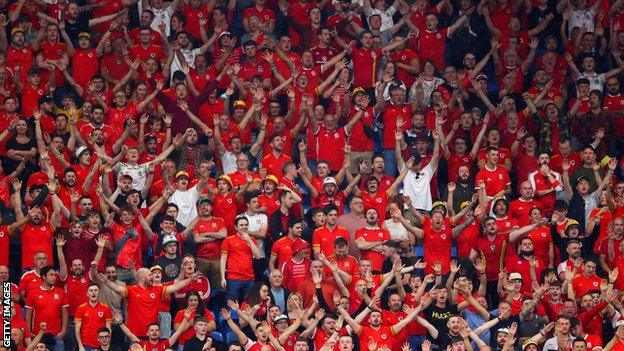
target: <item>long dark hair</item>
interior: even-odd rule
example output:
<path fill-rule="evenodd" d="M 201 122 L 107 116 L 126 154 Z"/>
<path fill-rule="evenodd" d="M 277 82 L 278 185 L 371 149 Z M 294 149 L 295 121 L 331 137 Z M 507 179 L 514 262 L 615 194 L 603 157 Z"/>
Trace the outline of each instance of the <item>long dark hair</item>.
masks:
<path fill-rule="evenodd" d="M 198 306 L 197 306 L 195 315 L 198 316 L 203 316 L 205 313 L 205 308 L 204 303 L 198 291 L 194 290 L 190 290 L 186 292 L 184 299 L 184 308 L 188 307 L 188 302 L 190 297 L 195 295 L 198 299 Z"/>
<path fill-rule="evenodd" d="M 248 303 L 250 307 L 261 304 L 263 302 L 260 296 L 260 291 L 263 286 L 268 286 L 266 283 L 262 282 L 258 282 L 254 284 L 252 288 L 249 292 L 247 296 L 247 303 Z"/>

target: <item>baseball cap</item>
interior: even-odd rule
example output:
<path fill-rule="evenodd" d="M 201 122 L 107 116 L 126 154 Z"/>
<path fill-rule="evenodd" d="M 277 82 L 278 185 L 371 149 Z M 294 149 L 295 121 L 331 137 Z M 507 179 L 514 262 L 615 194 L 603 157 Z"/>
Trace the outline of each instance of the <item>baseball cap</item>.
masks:
<path fill-rule="evenodd" d="M 552 104 L 553 105 L 558 109 L 559 109 L 557 105 L 554 101 L 550 100 L 548 100 L 544 103 L 543 107 L 545 110 L 547 106 Z"/>
<path fill-rule="evenodd" d="M 522 276 L 518 272 L 514 272 L 509 274 L 508 280 L 522 280 Z"/>
<path fill-rule="evenodd" d="M 281 322 L 279 321 L 284 321 L 288 322 L 289 318 L 284 314 L 280 314 L 274 318 L 274 323 Z"/>
<path fill-rule="evenodd" d="M 472 203 L 472 202 L 468 200 L 461 202 L 460 209 L 462 210 L 466 207 L 471 205 Z"/>
<path fill-rule="evenodd" d="M 78 38 L 83 37 L 88 38 L 86 39 L 91 39 L 91 35 L 87 32 L 80 32 L 78 36 Z"/>
<path fill-rule="evenodd" d="M 352 93 L 354 96 L 359 93 L 364 94 L 365 94 L 365 90 L 361 87 L 357 87 L 353 89 Z"/>
<path fill-rule="evenodd" d="M 150 267 L 150 272 L 154 271 L 155 270 L 159 270 L 163 271 L 162 267 L 159 265 L 152 265 L 154 266 Z"/>
<path fill-rule="evenodd" d="M 323 181 L 323 186 L 329 184 L 333 184 L 337 186 L 337 183 L 334 177 L 326 177 Z"/>
<path fill-rule="evenodd" d="M 580 226 L 579 222 L 573 219 L 570 219 L 566 225 L 564 232 L 565 231 L 566 231 L 570 228 L 575 225 L 580 227 Z"/>
<path fill-rule="evenodd" d="M 497 330 L 497 334 L 502 332 L 503 333 L 509 334 L 509 329 L 507 328 L 500 328 Z"/>
<path fill-rule="evenodd" d="M 227 31 L 224 31 L 219 34 L 219 38 L 220 38 L 225 35 L 229 35 L 232 36 L 231 32 Z"/>
<path fill-rule="evenodd" d="M 178 244 L 178 241 L 175 235 L 165 235 L 163 239 L 163 247 L 170 243 L 174 243 Z"/>
<path fill-rule="evenodd" d="M 481 73 L 479 74 L 475 77 L 475 81 L 484 80 L 486 80 L 487 82 L 488 78 L 486 74 Z"/>
<path fill-rule="evenodd" d="M 230 186 L 230 187 L 233 186 L 231 179 L 228 175 L 222 175 L 218 177 L 217 180 L 221 179 L 227 182 Z"/>
<path fill-rule="evenodd" d="M 527 339 L 522 345 L 522 349 L 524 350 L 529 347 L 527 346 L 533 345 L 538 346 L 537 342 L 532 339 Z"/>
<path fill-rule="evenodd" d="M 582 181 L 583 180 L 587 181 L 588 182 L 589 182 L 589 178 L 585 176 L 581 176 L 576 179 L 576 183 L 578 183 Z"/>
<path fill-rule="evenodd" d="M 11 36 L 15 35 L 16 33 L 20 32 L 24 33 L 24 30 L 19 27 L 14 27 L 11 31 Z"/>
<path fill-rule="evenodd" d="M 277 184 L 278 186 L 279 182 L 276 176 L 272 175 L 267 175 L 263 180 L 263 182 L 267 181 L 271 181 L 275 183 L 276 186 Z"/>
<path fill-rule="evenodd" d="M 189 176 L 188 172 L 184 171 L 178 171 L 175 176 L 175 179 L 178 179 L 180 177 L 184 177 L 189 178 Z"/>
<path fill-rule="evenodd" d="M 438 207 L 442 207 L 445 211 L 446 209 L 446 203 L 442 201 L 437 201 L 432 204 L 432 211 L 433 211 Z"/>
<path fill-rule="evenodd" d="M 293 254 L 295 254 L 309 247 L 310 245 L 304 240 L 300 238 L 297 238 L 292 244 L 292 250 Z"/>
<path fill-rule="evenodd" d="M 75 155 L 76 157 L 80 157 L 84 151 L 89 151 L 87 147 L 85 146 L 79 146 L 75 151 Z"/>
<path fill-rule="evenodd" d="M 245 101 L 241 100 L 236 100 L 233 105 L 234 108 L 240 107 L 245 108 L 246 106 L 246 105 Z"/>

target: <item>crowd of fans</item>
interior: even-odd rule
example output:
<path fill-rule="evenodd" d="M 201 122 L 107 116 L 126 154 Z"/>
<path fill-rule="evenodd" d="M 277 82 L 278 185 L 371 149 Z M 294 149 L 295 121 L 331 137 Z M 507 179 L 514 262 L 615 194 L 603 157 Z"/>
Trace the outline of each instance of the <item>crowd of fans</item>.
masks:
<path fill-rule="evenodd" d="M 3 343 L 0 350 L 300 351 L 624 351 L 624 247 L 624 61 L 624 0 L 382 0 L 0 0 L 0 282 L 10 287 L 10 344 Z"/>

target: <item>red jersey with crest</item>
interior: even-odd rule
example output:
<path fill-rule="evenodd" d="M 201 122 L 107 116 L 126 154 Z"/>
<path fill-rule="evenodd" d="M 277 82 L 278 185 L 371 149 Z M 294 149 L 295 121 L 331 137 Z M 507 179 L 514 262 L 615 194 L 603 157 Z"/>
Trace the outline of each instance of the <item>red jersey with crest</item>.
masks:
<path fill-rule="evenodd" d="M 369 243 L 374 242 L 384 242 L 391 239 L 388 231 L 378 227 L 376 228 L 371 228 L 363 227 L 365 228 L 358 229 L 355 233 L 355 241 L 361 238 L 365 240 L 364 241 Z M 361 259 L 370 260 L 372 265 L 372 270 L 377 271 L 381 271 L 382 269 L 383 262 L 385 259 L 384 255 L 381 252 L 370 249 L 371 250 L 361 250 Z M 381 248 L 381 245 L 378 247 Z"/>
<path fill-rule="evenodd" d="M 313 232 L 312 237 L 312 244 L 314 249 L 318 249 L 327 257 L 332 257 L 334 254 L 334 241 L 339 237 L 343 237 L 348 243 L 350 238 L 349 232 L 342 226 L 337 226 L 330 230 L 327 226 L 323 226 L 318 228 Z"/>
<path fill-rule="evenodd" d="M 220 249 L 222 240 L 216 240 L 197 244 L 196 258 L 197 257 L 210 260 L 219 260 L 221 255 Z M 195 227 L 193 235 L 198 236 L 202 233 L 210 232 L 212 233 L 217 232 L 226 227 L 225 221 L 221 218 L 217 217 L 212 217 L 209 219 L 204 219 L 200 218 Z"/>
<path fill-rule="evenodd" d="M 95 348 L 99 347 L 98 337 L 97 339 L 98 330 L 103 327 L 106 327 L 107 323 L 112 323 L 112 314 L 109 306 L 98 301 L 95 305 L 92 305 L 88 302 L 83 303 L 77 307 L 75 314 L 74 320 L 81 323 L 80 333 L 83 344 L 90 347 Z"/>
<path fill-rule="evenodd" d="M 429 263 L 425 269 L 425 274 L 435 274 L 433 267 L 435 263 L 440 263 L 442 268 L 441 274 L 446 274 L 450 271 L 451 253 L 451 248 L 453 239 L 452 226 L 449 218 L 444 218 L 441 228 L 437 230 L 433 228 L 433 222 L 430 217 L 425 217 L 423 224 L 424 238 L 423 237 L 424 260 Z"/>

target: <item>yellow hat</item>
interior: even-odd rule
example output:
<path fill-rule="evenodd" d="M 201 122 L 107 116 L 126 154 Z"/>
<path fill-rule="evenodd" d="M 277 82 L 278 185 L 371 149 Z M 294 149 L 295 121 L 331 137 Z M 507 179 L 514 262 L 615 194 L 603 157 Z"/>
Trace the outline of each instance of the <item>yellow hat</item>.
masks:
<path fill-rule="evenodd" d="M 279 182 L 276 176 L 272 175 L 268 175 L 263 179 L 263 183 L 265 181 L 271 181 L 275 183 L 277 186 L 279 183 Z"/>
<path fill-rule="evenodd" d="M 187 178 L 189 178 L 189 176 L 188 172 L 184 171 L 178 171 L 175 175 L 175 177 L 176 179 L 183 176 Z"/>
<path fill-rule="evenodd" d="M 433 203 L 432 207 L 432 211 L 433 211 L 438 207 L 443 207 L 445 211 L 447 210 L 446 203 L 442 201 L 437 201 Z"/>
<path fill-rule="evenodd" d="M 600 162 L 600 167 L 604 167 L 608 165 L 612 158 L 609 156 L 604 156 L 604 157 Z"/>
<path fill-rule="evenodd" d="M 471 205 L 472 203 L 472 202 L 467 200 L 463 202 L 462 202 L 460 206 L 460 209 L 464 209 L 466 207 Z"/>
<path fill-rule="evenodd" d="M 91 35 L 87 32 L 80 32 L 78 36 L 78 38 L 83 37 L 88 38 L 86 39 L 91 39 Z"/>
<path fill-rule="evenodd" d="M 236 100 L 233 105 L 233 108 L 241 107 L 244 108 L 246 107 L 246 105 L 245 101 L 238 99 L 240 100 Z"/>
<path fill-rule="evenodd" d="M 570 219 L 566 225 L 566 227 L 564 231 L 567 231 L 571 226 L 575 225 L 580 226 L 579 222 L 573 219 Z"/>
<path fill-rule="evenodd" d="M 221 179 L 227 182 L 232 188 L 233 184 L 230 177 L 227 175 L 222 175 L 218 177 L 217 180 Z"/>
<path fill-rule="evenodd" d="M 16 27 L 12 28 L 11 32 L 11 36 L 12 36 L 17 33 L 20 32 L 24 33 L 24 30 L 19 27 Z"/>
<path fill-rule="evenodd" d="M 357 87 L 353 89 L 352 94 L 355 95 L 359 93 L 365 94 L 366 93 L 364 89 L 361 87 Z"/>

